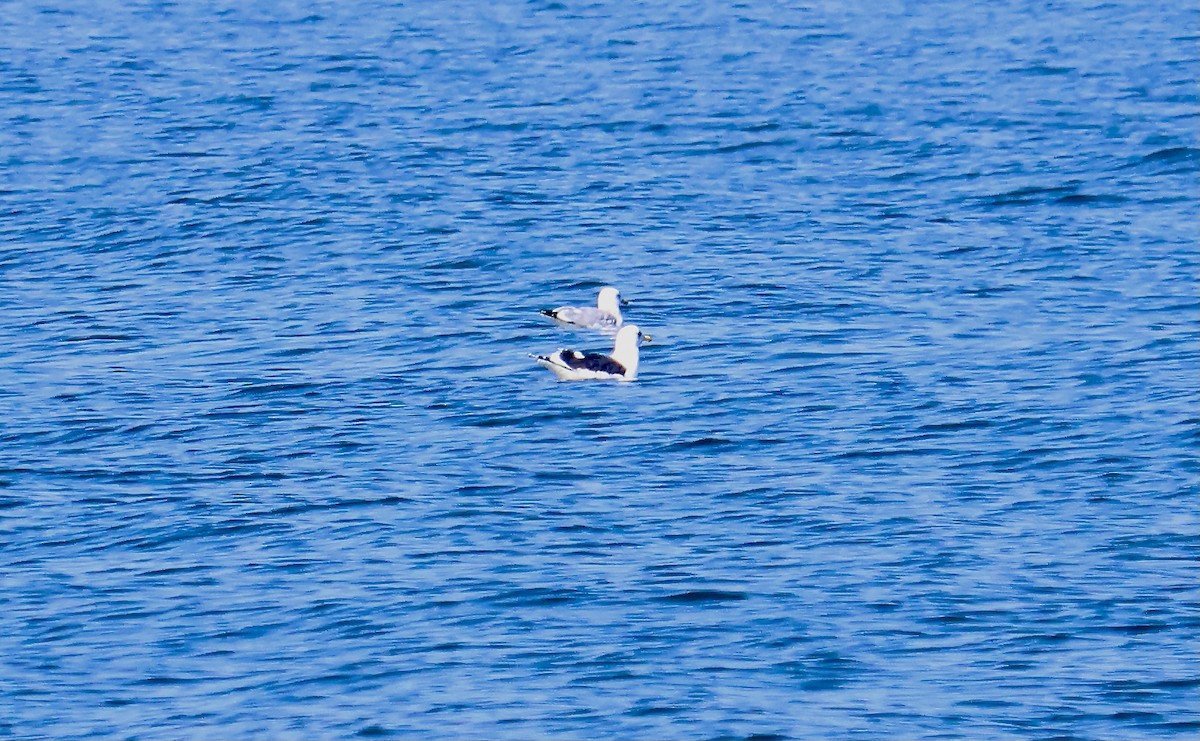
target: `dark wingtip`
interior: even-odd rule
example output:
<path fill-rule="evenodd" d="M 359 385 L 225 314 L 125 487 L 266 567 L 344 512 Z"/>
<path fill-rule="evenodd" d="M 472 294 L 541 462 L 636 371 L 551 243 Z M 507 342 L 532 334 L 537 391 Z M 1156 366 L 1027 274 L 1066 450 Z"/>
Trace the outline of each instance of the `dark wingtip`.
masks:
<path fill-rule="evenodd" d="M 556 316 L 555 312 L 552 310 L 543 309 L 539 311 L 543 315 L 553 318 Z"/>

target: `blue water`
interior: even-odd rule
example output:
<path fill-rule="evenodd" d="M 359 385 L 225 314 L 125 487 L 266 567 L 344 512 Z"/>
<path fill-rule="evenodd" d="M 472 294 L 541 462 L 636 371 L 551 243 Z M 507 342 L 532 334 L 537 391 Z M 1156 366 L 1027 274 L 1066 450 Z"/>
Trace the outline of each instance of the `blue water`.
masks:
<path fill-rule="evenodd" d="M 1019 0 L 1003 3 L 548 2 L 53 2 L 0 2 L 0 736 L 20 738 L 758 738 L 1194 738 L 1200 728 L 1200 14 L 1194 3 Z M 604 336 L 555 328 L 537 310 L 588 302 L 609 282 L 632 300 L 626 315 L 652 334 L 635 384 L 560 383 L 526 356 L 564 346 L 607 351 Z"/>

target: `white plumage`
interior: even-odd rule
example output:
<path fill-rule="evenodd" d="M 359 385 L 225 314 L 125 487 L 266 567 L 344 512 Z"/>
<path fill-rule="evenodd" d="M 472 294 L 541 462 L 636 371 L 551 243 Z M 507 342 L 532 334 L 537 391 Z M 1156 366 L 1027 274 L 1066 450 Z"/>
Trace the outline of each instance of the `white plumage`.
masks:
<path fill-rule="evenodd" d="M 642 336 L 637 326 L 630 324 L 620 328 L 615 337 L 614 348 L 610 356 L 596 353 L 585 353 L 568 349 L 560 349 L 548 355 L 542 356 L 533 356 L 538 363 L 552 371 L 561 380 L 608 380 L 631 381 L 636 379 L 639 361 L 639 342 Z"/>
<path fill-rule="evenodd" d="M 551 310 L 541 310 L 543 314 L 565 324 L 584 328 L 615 332 L 623 323 L 620 308 L 621 299 L 618 290 L 611 286 L 605 286 L 599 290 L 596 307 L 586 307 L 564 306 Z"/>

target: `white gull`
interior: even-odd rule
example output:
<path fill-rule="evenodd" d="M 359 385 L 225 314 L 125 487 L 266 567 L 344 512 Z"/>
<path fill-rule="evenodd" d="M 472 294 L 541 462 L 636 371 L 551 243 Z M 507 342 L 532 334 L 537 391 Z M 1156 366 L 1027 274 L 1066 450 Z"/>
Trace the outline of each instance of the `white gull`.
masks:
<path fill-rule="evenodd" d="M 552 310 L 542 310 L 541 313 L 561 323 L 584 328 L 605 330 L 611 332 L 617 330 L 623 322 L 620 310 L 621 299 L 618 290 L 610 285 L 600 289 L 595 307 L 562 306 Z"/>

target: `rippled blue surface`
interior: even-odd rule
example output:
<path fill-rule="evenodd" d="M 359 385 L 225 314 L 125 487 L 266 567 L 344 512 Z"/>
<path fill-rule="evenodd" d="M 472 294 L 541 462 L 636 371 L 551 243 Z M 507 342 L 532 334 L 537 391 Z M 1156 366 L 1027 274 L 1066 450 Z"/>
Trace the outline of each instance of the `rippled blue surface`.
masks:
<path fill-rule="evenodd" d="M 1200 15 L 1192 2 L 830 3 L 322 2 L 0 3 L 0 735 L 28 738 L 1193 738 L 1200 729 L 1200 464 L 1200 226 Z M 627 315 L 654 334 L 636 384 L 559 384 L 526 356 L 565 345 L 604 351 L 607 340 L 542 322 L 538 308 L 589 301 L 608 282 L 634 301 Z"/>

